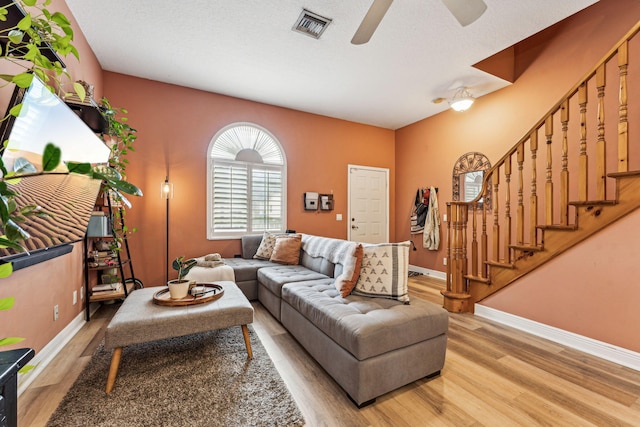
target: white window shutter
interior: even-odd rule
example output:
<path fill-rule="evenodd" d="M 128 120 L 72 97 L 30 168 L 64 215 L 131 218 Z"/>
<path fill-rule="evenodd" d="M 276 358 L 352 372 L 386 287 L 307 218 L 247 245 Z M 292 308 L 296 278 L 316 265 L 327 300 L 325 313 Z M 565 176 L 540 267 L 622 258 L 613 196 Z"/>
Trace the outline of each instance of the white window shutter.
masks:
<path fill-rule="evenodd" d="M 226 127 L 216 134 L 209 145 L 208 175 L 210 179 L 207 194 L 209 216 L 207 234 L 208 239 L 232 238 L 247 234 L 268 231 L 284 231 L 286 227 L 286 160 L 284 152 L 278 141 L 267 130 L 248 123 L 237 123 Z"/>
<path fill-rule="evenodd" d="M 248 170 L 246 165 L 229 164 L 225 162 L 215 162 L 213 168 L 213 227 L 215 232 L 247 231 L 248 219 Z"/>

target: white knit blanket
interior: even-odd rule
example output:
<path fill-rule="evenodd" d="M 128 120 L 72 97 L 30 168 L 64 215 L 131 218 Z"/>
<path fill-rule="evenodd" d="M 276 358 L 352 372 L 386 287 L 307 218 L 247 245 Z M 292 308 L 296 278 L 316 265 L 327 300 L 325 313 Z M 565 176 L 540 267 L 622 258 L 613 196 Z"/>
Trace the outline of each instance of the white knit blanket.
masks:
<path fill-rule="evenodd" d="M 352 255 L 357 244 L 356 242 L 317 236 L 303 234 L 301 246 L 304 251 L 309 255 L 313 257 L 323 257 L 335 264 L 344 262 L 345 256 Z"/>
<path fill-rule="evenodd" d="M 209 254 L 201 257 L 194 258 L 196 261 L 196 265 L 200 267 L 211 268 L 217 267 L 225 264 L 221 257 L 217 252 L 213 254 Z"/>

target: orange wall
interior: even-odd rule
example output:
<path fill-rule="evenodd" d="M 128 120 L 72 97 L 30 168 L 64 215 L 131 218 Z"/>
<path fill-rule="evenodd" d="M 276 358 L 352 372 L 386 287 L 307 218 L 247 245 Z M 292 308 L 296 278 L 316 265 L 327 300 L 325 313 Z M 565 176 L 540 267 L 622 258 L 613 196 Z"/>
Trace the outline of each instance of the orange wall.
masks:
<path fill-rule="evenodd" d="M 571 250 L 560 255 L 541 268 L 535 270 L 518 281 L 517 285 L 510 286 L 482 301 L 483 305 L 624 348 L 640 353 L 637 328 L 627 326 L 640 324 L 640 312 L 637 308 L 640 292 L 637 280 L 640 275 L 640 265 L 637 261 L 637 255 L 640 251 L 640 240 L 629 237 L 629 230 L 640 230 L 640 211 L 636 211 L 597 234 Z"/>
<path fill-rule="evenodd" d="M 513 85 L 478 99 L 471 109 L 463 113 L 457 113 L 450 110 L 396 131 L 396 209 L 397 213 L 396 236 L 399 241 L 409 237 L 409 212 L 417 186 L 433 185 L 440 188 L 440 213 L 445 213 L 446 202 L 451 200 L 451 174 L 454 163 L 463 154 L 470 151 L 478 151 L 486 155 L 493 164 L 533 126 L 640 18 L 640 3 L 632 0 L 602 0 L 593 6 L 544 32 L 516 46 L 516 66 L 519 77 Z M 519 284 L 512 285 L 500 293 L 500 309 L 511 313 L 511 307 L 521 307 L 521 301 L 526 301 L 527 311 L 513 309 L 525 317 L 537 312 L 536 320 L 570 330 L 579 330 L 582 334 L 595 338 L 602 337 L 600 325 L 614 325 L 621 309 L 626 317 L 624 324 L 636 324 L 640 318 L 619 306 L 616 298 L 608 298 L 603 310 L 598 311 L 598 324 L 581 323 L 573 313 L 559 310 L 562 302 L 572 301 L 570 305 L 588 311 L 588 307 L 604 303 L 600 295 L 584 291 L 584 284 L 578 280 L 566 281 L 566 272 L 546 265 L 539 274 L 548 275 L 549 285 L 562 286 L 564 297 L 554 307 L 559 311 L 550 317 L 547 305 L 549 299 L 559 297 L 558 293 L 529 286 L 521 290 Z M 423 249 L 416 238 L 417 251 L 411 253 L 411 264 L 439 271 L 446 270 L 442 263 L 446 248 L 446 238 L 444 234 L 440 251 L 432 252 Z M 607 340 L 631 348 L 626 331 L 619 332 L 613 327 Z M 633 254 L 638 253 L 631 248 L 615 253 L 624 262 L 633 264 Z M 609 268 L 609 273 L 622 281 L 628 278 L 627 269 Z M 609 232 L 605 230 L 602 238 L 610 241 Z M 531 292 L 540 296 L 536 299 L 529 298 Z M 583 250 L 588 257 L 593 251 Z M 552 272 L 558 272 L 556 280 Z"/>
<path fill-rule="evenodd" d="M 0 298 L 15 297 L 14 307 L 7 311 L 0 311 L 0 337 L 21 337 L 26 339 L 12 346 L 2 347 L 0 350 L 29 347 L 39 351 L 72 321 L 84 308 L 83 301 L 80 301 L 80 293 L 84 283 L 83 274 L 82 251 L 82 242 L 75 244 L 72 252 L 63 256 L 16 271 L 8 278 L 0 280 Z M 57 304 L 59 308 L 59 319 L 54 321 L 53 308 Z M 74 290 L 78 292 L 78 301 L 74 306 L 72 297 Z"/>
<path fill-rule="evenodd" d="M 8 278 L 0 280 L 0 298 L 14 296 L 16 300 L 14 307 L 8 311 L 0 311 L 0 337 L 13 336 L 26 338 L 23 342 L 2 349 L 29 347 L 39 351 L 74 319 L 83 309 L 83 301 L 80 301 L 80 289 L 83 285 L 82 252 L 82 244 L 76 244 L 70 254 L 18 271 Z M 96 58 L 77 26 L 64 1 L 54 0 L 49 10 L 62 12 L 71 19 L 75 29 L 75 45 L 80 54 L 81 64 L 73 56 L 63 57 L 72 81 L 83 80 L 95 85 L 95 97 L 102 97 L 102 70 Z M 59 305 L 59 321 L 53 321 L 53 306 Z M 78 291 L 78 303 L 73 305 L 72 295 L 74 290 Z M 14 89 L 10 87 L 2 90 L 4 96 Z M 2 107 L 8 102 L 8 97 Z"/>
<path fill-rule="evenodd" d="M 114 73 L 104 73 L 105 90 L 113 105 L 126 107 L 129 111 L 129 124 L 138 130 L 135 153 L 130 156 L 131 166 L 126 170 L 130 181 L 141 187 L 146 196 L 133 200 L 134 208 L 128 212 L 127 224 L 139 229 L 130 239 L 136 276 L 141 278 L 147 287 L 162 285 L 165 281 L 165 200 L 160 198 L 160 185 L 167 174 L 174 185 L 174 197 L 170 202 L 169 259 L 182 255 L 193 257 L 215 252 L 227 257 L 240 253 L 239 240 L 206 240 L 206 167 L 207 149 L 212 138 L 222 127 L 235 122 L 251 122 L 266 128 L 279 140 L 286 154 L 288 180 L 288 228 L 301 232 L 343 238 L 347 237 L 347 164 L 356 164 L 390 169 L 390 187 L 394 188 L 395 160 L 394 131 L 263 104 Z M 335 194 L 335 208 L 333 212 L 304 212 L 302 198 L 305 191 Z M 390 224 L 394 224 L 395 196 L 391 191 Z M 336 213 L 343 213 L 344 221 L 336 221 Z"/>

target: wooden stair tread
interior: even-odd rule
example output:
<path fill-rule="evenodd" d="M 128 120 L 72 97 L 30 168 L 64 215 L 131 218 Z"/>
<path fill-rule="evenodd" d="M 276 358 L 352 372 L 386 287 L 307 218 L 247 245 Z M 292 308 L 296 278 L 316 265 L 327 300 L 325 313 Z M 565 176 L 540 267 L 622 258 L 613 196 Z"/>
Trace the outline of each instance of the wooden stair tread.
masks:
<path fill-rule="evenodd" d="M 528 245 L 524 244 L 520 245 L 514 244 L 516 245 L 510 245 L 508 246 L 512 249 L 523 251 L 534 252 L 539 252 L 544 250 L 545 249 L 541 246 Z"/>
<path fill-rule="evenodd" d="M 464 278 L 468 280 L 480 283 L 489 284 L 492 282 L 489 280 L 491 279 L 478 276 L 469 275 L 465 275 Z"/>
<path fill-rule="evenodd" d="M 607 176 L 613 178 L 627 177 L 636 176 L 640 176 L 640 170 L 635 170 L 637 171 L 617 172 L 608 173 Z"/>
<path fill-rule="evenodd" d="M 581 207 L 588 206 L 607 206 L 614 205 L 618 203 L 616 200 L 595 200 L 591 201 L 575 201 L 569 202 L 569 205 Z"/>
<path fill-rule="evenodd" d="M 510 269 L 514 269 L 515 267 L 515 265 L 511 263 L 500 262 L 494 261 L 486 261 L 486 264 L 490 266 L 503 268 Z"/>
<path fill-rule="evenodd" d="M 550 230 L 569 231 L 573 231 L 579 228 L 575 225 L 568 225 L 555 224 L 551 225 L 539 225 L 535 227 L 541 230 Z"/>

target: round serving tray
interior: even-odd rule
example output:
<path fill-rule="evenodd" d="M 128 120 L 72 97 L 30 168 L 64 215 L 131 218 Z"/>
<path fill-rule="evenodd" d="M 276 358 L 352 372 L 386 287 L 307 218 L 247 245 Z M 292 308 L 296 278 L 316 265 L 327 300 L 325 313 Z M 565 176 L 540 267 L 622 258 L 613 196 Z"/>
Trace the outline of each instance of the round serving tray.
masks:
<path fill-rule="evenodd" d="M 205 303 L 216 300 L 222 297 L 224 293 L 224 289 L 221 285 L 209 283 L 197 283 L 194 289 L 203 290 L 195 295 L 190 294 L 179 300 L 171 299 L 168 287 L 165 288 L 155 293 L 153 297 L 153 303 L 164 306 L 185 306 Z"/>

